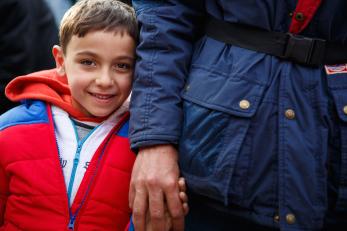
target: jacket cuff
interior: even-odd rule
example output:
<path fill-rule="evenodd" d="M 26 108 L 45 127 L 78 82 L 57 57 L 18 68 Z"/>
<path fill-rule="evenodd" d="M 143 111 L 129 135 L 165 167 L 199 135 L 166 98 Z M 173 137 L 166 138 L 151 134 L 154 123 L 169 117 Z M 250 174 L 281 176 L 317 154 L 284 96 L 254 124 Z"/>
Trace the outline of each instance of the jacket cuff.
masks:
<path fill-rule="evenodd" d="M 136 154 L 138 154 L 139 149 L 142 148 L 156 145 L 165 144 L 171 144 L 175 146 L 177 146 L 177 143 L 179 142 L 164 140 L 158 140 L 155 139 L 151 140 L 143 140 L 131 143 L 131 147 L 132 151 Z"/>

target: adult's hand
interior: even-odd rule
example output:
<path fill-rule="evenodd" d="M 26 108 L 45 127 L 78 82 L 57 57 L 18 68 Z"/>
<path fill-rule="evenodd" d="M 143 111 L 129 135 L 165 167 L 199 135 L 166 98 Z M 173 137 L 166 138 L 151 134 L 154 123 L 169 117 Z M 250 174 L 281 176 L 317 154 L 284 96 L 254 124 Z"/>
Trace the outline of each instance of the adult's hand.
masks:
<path fill-rule="evenodd" d="M 146 223 L 146 213 L 149 208 L 149 212 L 153 231 L 164 231 L 166 226 L 165 219 L 165 208 L 167 207 L 172 218 L 172 231 L 184 231 L 184 213 L 181 201 L 179 197 L 179 188 L 178 184 L 179 174 L 179 170 L 177 160 L 177 151 L 171 144 L 166 144 L 164 145 L 158 145 L 144 148 L 139 151 L 133 169 L 129 194 L 129 204 L 133 211 L 133 221 L 136 231 L 145 231 Z"/>

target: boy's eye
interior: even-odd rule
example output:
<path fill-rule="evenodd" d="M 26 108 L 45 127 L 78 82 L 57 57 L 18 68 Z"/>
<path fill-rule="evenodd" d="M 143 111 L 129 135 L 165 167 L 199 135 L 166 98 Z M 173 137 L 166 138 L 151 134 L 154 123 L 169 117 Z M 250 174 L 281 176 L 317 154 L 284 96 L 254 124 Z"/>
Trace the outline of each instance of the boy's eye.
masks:
<path fill-rule="evenodd" d="M 79 62 L 83 65 L 90 66 L 95 66 L 95 63 L 93 61 L 89 60 L 82 60 Z"/>
<path fill-rule="evenodd" d="M 116 64 L 116 67 L 119 69 L 130 69 L 130 65 L 125 63 L 118 63 L 120 64 Z"/>
<path fill-rule="evenodd" d="M 122 72 L 127 72 L 131 71 L 132 67 L 132 65 L 128 63 L 118 63 L 114 65 L 114 67 L 115 71 Z"/>

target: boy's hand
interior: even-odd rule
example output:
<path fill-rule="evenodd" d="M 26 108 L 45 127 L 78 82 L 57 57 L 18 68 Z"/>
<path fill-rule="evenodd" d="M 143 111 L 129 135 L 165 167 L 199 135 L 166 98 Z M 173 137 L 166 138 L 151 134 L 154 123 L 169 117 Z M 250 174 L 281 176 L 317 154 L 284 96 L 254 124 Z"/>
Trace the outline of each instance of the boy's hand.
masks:
<path fill-rule="evenodd" d="M 129 196 L 129 205 L 133 212 L 133 222 L 136 231 L 144 231 L 146 227 L 146 217 L 149 212 L 153 231 L 161 231 L 165 230 L 166 223 L 165 214 L 166 208 L 171 216 L 171 218 L 173 231 L 184 231 L 184 213 L 179 195 L 179 186 L 177 182 L 179 178 L 179 171 L 177 159 L 178 157 L 177 151 L 173 145 L 167 144 L 165 145 L 158 145 L 141 149 L 137 156 L 133 169 L 130 185 Z"/>
<path fill-rule="evenodd" d="M 184 212 L 185 215 L 187 215 L 189 211 L 188 202 L 188 198 L 186 192 L 186 188 L 185 181 L 183 177 L 181 177 L 178 182 L 179 188 L 179 197 L 182 203 L 182 208 Z M 171 231 L 172 229 L 172 219 L 167 208 L 167 206 L 165 206 L 165 229 L 162 231 Z M 153 231 L 152 225 L 149 212 L 147 212 L 146 221 L 146 231 Z"/>

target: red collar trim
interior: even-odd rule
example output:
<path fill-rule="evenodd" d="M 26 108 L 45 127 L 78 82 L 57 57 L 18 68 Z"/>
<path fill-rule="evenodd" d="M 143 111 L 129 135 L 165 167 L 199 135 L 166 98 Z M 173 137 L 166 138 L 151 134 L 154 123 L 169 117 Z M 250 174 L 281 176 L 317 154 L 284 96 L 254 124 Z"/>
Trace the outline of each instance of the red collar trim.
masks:
<path fill-rule="evenodd" d="M 320 5 L 322 1 L 323 0 L 299 0 L 296 7 L 295 11 L 293 13 L 292 19 L 290 27 L 289 32 L 296 34 L 300 33 L 309 23 Z"/>

